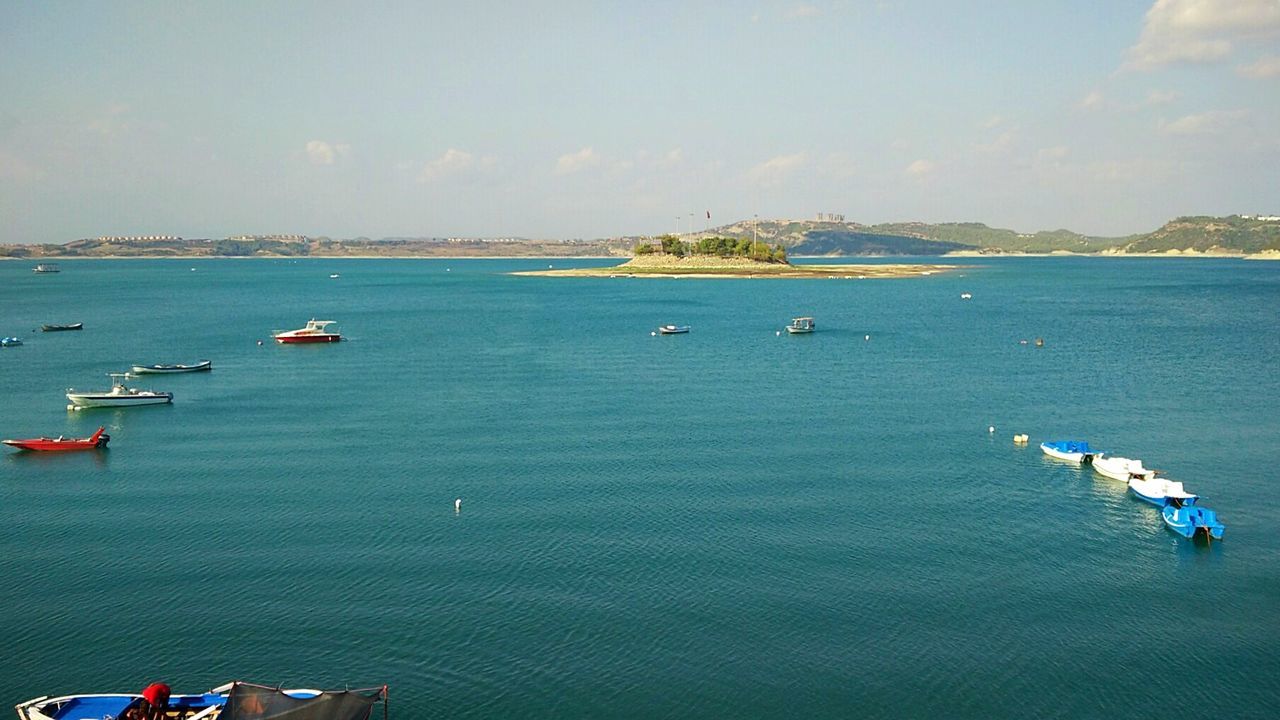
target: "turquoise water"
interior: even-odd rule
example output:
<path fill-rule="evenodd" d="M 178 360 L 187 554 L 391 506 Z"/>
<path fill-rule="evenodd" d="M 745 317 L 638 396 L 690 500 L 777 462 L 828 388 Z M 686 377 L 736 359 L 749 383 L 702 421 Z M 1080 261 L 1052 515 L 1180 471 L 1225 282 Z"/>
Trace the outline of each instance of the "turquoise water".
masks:
<path fill-rule="evenodd" d="M 33 275 L 30 262 L 0 262 L 0 335 L 22 335 L 27 345 L 0 350 L 0 436 L 87 435 L 102 423 L 113 437 L 109 451 L 58 457 L 4 451 L 0 461 L 0 702 L 51 694 L 136 689 L 159 677 L 185 692 L 236 679 L 310 686 L 389 684 L 392 718 L 587 717 L 1153 717 L 1184 701 L 1214 717 L 1266 717 L 1280 701 L 1280 513 L 1275 491 L 1280 439 L 1280 264 L 1211 259 L 973 259 L 959 273 L 908 280 L 537 279 L 503 274 L 549 261 L 409 260 L 64 261 L 60 275 Z M 1037 442 L 1075 437 L 1162 469 L 1203 496 L 1227 523 L 1227 539 L 1210 547 L 1180 539 L 1119 483 L 1042 457 Z M 173 406 L 67 413 L 64 389 L 106 387 L 108 370 L 208 358 L 213 373 L 139 379 L 134 385 L 175 392 Z M 337 320 L 349 341 L 334 346 L 278 347 L 268 335 L 314 317 Z M 776 335 L 792 315 L 816 315 L 818 334 Z M 31 333 L 39 324 L 81 322 L 83 333 Z M 692 324 L 690 335 L 651 337 L 662 323 Z"/>

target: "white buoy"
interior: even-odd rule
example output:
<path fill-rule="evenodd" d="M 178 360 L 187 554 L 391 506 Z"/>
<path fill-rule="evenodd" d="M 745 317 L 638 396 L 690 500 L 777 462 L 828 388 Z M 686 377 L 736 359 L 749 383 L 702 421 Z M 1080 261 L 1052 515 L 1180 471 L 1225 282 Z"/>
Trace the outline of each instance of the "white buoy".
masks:
<path fill-rule="evenodd" d="M 651 336 L 656 336 L 656 331 L 651 331 Z"/>
<path fill-rule="evenodd" d="M 864 340 L 869 341 L 870 337 L 869 334 L 868 334 L 864 336 Z"/>
<path fill-rule="evenodd" d="M 461 499 L 457 498 L 456 500 L 455 498 L 455 513 L 460 512 L 461 503 Z"/>
<path fill-rule="evenodd" d="M 780 336 L 781 332 L 782 331 L 776 331 L 775 334 L 776 336 Z"/>
<path fill-rule="evenodd" d="M 990 434 L 993 434 L 995 432 L 995 428 L 992 424 L 992 426 L 989 426 L 988 430 Z"/>
<path fill-rule="evenodd" d="M 257 343 L 258 346 L 262 346 L 263 345 L 263 341 L 262 340 L 258 340 Z"/>

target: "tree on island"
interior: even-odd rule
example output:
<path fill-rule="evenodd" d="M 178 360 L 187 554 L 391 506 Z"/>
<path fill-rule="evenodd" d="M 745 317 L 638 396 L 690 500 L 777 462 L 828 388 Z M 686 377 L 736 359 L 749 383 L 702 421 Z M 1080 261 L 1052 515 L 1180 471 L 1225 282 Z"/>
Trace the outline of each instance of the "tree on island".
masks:
<path fill-rule="evenodd" d="M 787 263 L 786 250 L 781 244 L 771 246 L 761 241 L 754 241 L 749 238 L 705 237 L 693 243 L 683 241 L 677 236 L 668 234 L 655 239 L 658 243 L 648 242 L 639 244 L 634 249 L 635 255 L 648 255 L 660 252 L 676 257 L 697 256 L 713 256 L 727 258 L 746 258 L 761 262 L 780 263 Z"/>

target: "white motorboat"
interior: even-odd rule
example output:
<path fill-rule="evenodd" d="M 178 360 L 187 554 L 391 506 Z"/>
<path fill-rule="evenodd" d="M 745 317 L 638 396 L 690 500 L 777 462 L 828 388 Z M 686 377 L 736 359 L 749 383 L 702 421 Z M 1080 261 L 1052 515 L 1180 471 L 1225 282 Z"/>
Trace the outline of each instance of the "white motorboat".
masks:
<path fill-rule="evenodd" d="M 122 384 L 127 375 L 123 373 L 108 373 L 113 379 L 113 386 L 109 391 L 93 392 L 81 392 L 71 391 L 65 394 L 71 404 L 67 409 L 77 409 L 101 407 L 125 407 L 141 405 L 166 404 L 172 403 L 173 393 L 130 388 Z"/>
<path fill-rule="evenodd" d="M 681 334 L 688 333 L 691 327 L 687 325 L 679 326 L 671 324 L 659 326 L 658 332 L 662 334 Z"/>
<path fill-rule="evenodd" d="M 1141 460 L 1118 457 L 1094 457 L 1092 464 L 1094 470 L 1107 477 L 1126 482 L 1134 479 L 1149 480 L 1154 478 L 1157 471 L 1144 467 Z"/>
<path fill-rule="evenodd" d="M 1143 500 L 1162 507 L 1169 505 L 1180 507 L 1194 504 L 1198 500 L 1198 496 L 1185 490 L 1181 482 L 1168 480 L 1163 478 L 1153 478 L 1149 479 L 1130 479 L 1128 483 L 1129 489 L 1138 497 Z"/>
<path fill-rule="evenodd" d="M 786 327 L 787 332 L 793 334 L 806 334 L 814 332 L 816 325 L 813 317 L 797 317 L 792 320 L 791 324 Z"/>
<path fill-rule="evenodd" d="M 327 326 L 335 324 L 336 321 L 318 320 L 312 318 L 304 328 L 289 331 L 279 332 L 272 336 L 278 343 L 285 344 L 321 343 L 337 342 L 341 340 L 341 334 L 327 330 Z"/>

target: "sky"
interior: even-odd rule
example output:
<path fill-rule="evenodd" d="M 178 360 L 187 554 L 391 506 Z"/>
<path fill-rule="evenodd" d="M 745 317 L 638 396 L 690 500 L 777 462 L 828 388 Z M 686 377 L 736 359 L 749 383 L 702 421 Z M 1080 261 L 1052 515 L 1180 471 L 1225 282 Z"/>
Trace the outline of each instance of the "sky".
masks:
<path fill-rule="evenodd" d="M 1025 232 L 1063 228 L 1105 237 L 1150 231 L 1179 215 L 1280 214 L 1280 0 L 923 0 L 556 2 L 75 2 L 6 0 L 0 4 L 0 243 L 62 242 L 101 235 L 176 235 L 195 238 L 274 233 L 338 237 L 443 236 L 581 239 L 681 232 L 747 219 L 802 218 L 836 212 L 855 222 L 980 222 Z"/>

